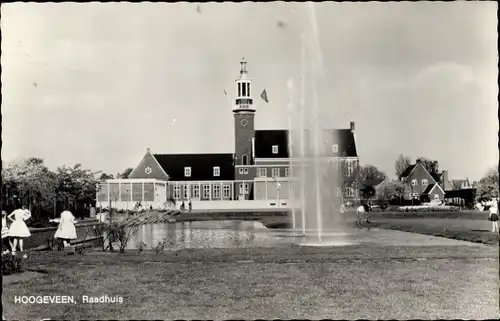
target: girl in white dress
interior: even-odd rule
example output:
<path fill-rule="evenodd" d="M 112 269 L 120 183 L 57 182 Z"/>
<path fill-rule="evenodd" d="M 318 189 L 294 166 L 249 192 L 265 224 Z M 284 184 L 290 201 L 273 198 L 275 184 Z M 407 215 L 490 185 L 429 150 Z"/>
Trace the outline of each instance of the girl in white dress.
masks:
<path fill-rule="evenodd" d="M 64 247 L 67 247 L 72 239 L 76 239 L 77 237 L 75 225 L 76 221 L 73 215 L 69 210 L 66 210 L 61 213 L 61 217 L 58 228 L 54 236 L 55 238 L 62 239 Z"/>
<path fill-rule="evenodd" d="M 2 210 L 2 224 L 1 233 L 2 243 L 5 248 L 6 248 L 6 252 L 10 252 L 13 248 L 13 245 L 10 239 L 10 234 L 9 229 L 7 225 L 7 212 L 4 210 Z"/>
<path fill-rule="evenodd" d="M 489 210 L 489 219 L 492 223 L 492 232 L 499 232 L 498 222 L 499 218 L 498 213 L 498 204 L 496 200 L 492 200 L 490 204 L 491 204 Z"/>
<path fill-rule="evenodd" d="M 13 239 L 13 245 L 12 254 L 15 255 L 17 249 L 17 245 L 19 244 L 19 248 L 22 253 L 23 251 L 23 238 L 30 237 L 31 234 L 25 222 L 27 220 L 32 216 L 30 212 L 23 204 L 22 208 L 17 209 L 12 212 L 8 217 L 12 222 L 9 231 L 10 235 Z M 26 254 L 22 257 L 26 258 Z"/>

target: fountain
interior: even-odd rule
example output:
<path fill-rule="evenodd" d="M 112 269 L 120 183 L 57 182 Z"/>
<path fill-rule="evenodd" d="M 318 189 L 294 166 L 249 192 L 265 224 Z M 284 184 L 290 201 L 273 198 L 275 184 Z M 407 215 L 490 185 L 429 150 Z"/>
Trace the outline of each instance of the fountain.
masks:
<path fill-rule="evenodd" d="M 301 101 L 298 107 L 300 111 L 294 110 L 294 105 L 290 103 L 288 111 L 289 115 L 288 120 L 291 141 L 290 156 L 292 160 L 290 167 L 290 172 L 294 178 L 292 185 L 292 195 L 300 195 L 300 206 L 302 234 L 306 237 L 305 241 L 302 245 L 328 246 L 352 244 L 346 241 L 348 234 L 339 214 L 340 203 L 337 199 L 336 189 L 339 184 L 337 169 L 335 162 L 327 162 L 324 157 L 336 138 L 330 128 L 324 130 L 320 121 L 324 118 L 323 111 L 332 105 L 319 104 L 319 80 L 323 80 L 322 69 L 323 68 L 314 3 L 307 3 L 310 13 L 309 26 L 301 36 L 302 41 Z M 296 210 L 294 209 L 292 214 L 293 230 L 297 228 Z M 293 83 L 289 80 L 287 84 L 289 92 L 293 92 Z M 290 95 L 290 102 L 294 95 Z M 306 104 L 312 107 L 307 109 Z"/>

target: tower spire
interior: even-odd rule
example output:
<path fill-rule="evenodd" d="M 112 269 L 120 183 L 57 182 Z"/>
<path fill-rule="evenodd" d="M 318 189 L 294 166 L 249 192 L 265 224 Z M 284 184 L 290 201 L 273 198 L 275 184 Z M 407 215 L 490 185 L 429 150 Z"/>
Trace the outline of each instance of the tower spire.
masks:
<path fill-rule="evenodd" d="M 242 57 L 240 64 L 241 64 L 240 75 L 242 76 L 247 74 L 247 62 L 246 62 L 244 57 Z"/>

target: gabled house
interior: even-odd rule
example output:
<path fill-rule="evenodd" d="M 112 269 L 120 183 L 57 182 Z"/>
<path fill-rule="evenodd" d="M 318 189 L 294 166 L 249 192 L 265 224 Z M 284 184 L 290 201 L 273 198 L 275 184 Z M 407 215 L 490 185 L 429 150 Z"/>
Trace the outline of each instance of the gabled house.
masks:
<path fill-rule="evenodd" d="M 360 198 L 365 200 L 370 199 L 375 199 L 377 196 L 380 189 L 388 179 L 386 178 L 384 179 L 374 179 L 364 180 L 360 182 L 358 186 L 359 188 L 359 194 Z"/>
<path fill-rule="evenodd" d="M 401 176 L 401 181 L 408 186 L 409 193 L 404 198 L 411 199 L 419 199 L 423 201 L 428 201 L 432 199 L 438 199 L 443 200 L 445 195 L 444 189 L 439 184 L 440 177 L 442 176 L 442 180 L 446 181 L 446 174 L 445 172 L 440 175 L 432 175 L 418 159 L 416 164 L 411 165 L 405 170 Z"/>
<path fill-rule="evenodd" d="M 451 185 L 453 190 L 468 189 L 473 188 L 473 187 L 468 178 L 464 178 L 466 179 L 455 179 L 450 181 Z"/>

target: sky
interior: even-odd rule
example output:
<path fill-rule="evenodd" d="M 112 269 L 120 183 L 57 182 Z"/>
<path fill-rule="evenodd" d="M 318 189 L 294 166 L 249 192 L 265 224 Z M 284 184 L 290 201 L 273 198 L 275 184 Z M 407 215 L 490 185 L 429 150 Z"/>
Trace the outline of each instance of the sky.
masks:
<path fill-rule="evenodd" d="M 153 153 L 234 153 L 234 135 L 232 107 L 223 90 L 234 100 L 240 59 L 245 56 L 252 81 L 256 112 L 256 129 L 285 129 L 288 125 L 288 105 L 297 106 L 301 96 L 301 33 L 305 36 L 306 62 L 317 69 L 307 69 L 305 97 L 316 87 L 322 126 L 348 129 L 350 121 L 355 121 L 358 154 L 361 164 L 373 164 L 390 176 L 394 177 L 394 163 L 400 153 L 416 158 L 422 156 L 438 160 L 441 168 L 448 170 L 450 178 L 480 179 L 489 167 L 498 164 L 497 2 L 372 2 L 366 3 L 324 2 L 315 4 L 316 21 L 305 4 L 277 2 L 271 3 L 103 3 L 9 3 L 1 6 L 2 51 L 2 160 L 6 162 L 25 157 L 42 157 L 50 168 L 81 163 L 84 167 L 115 174 L 138 164 L 149 146 Z M 269 104 L 257 97 L 264 88 L 268 92 Z M 311 113 L 310 99 L 306 97 L 306 110 Z"/>

